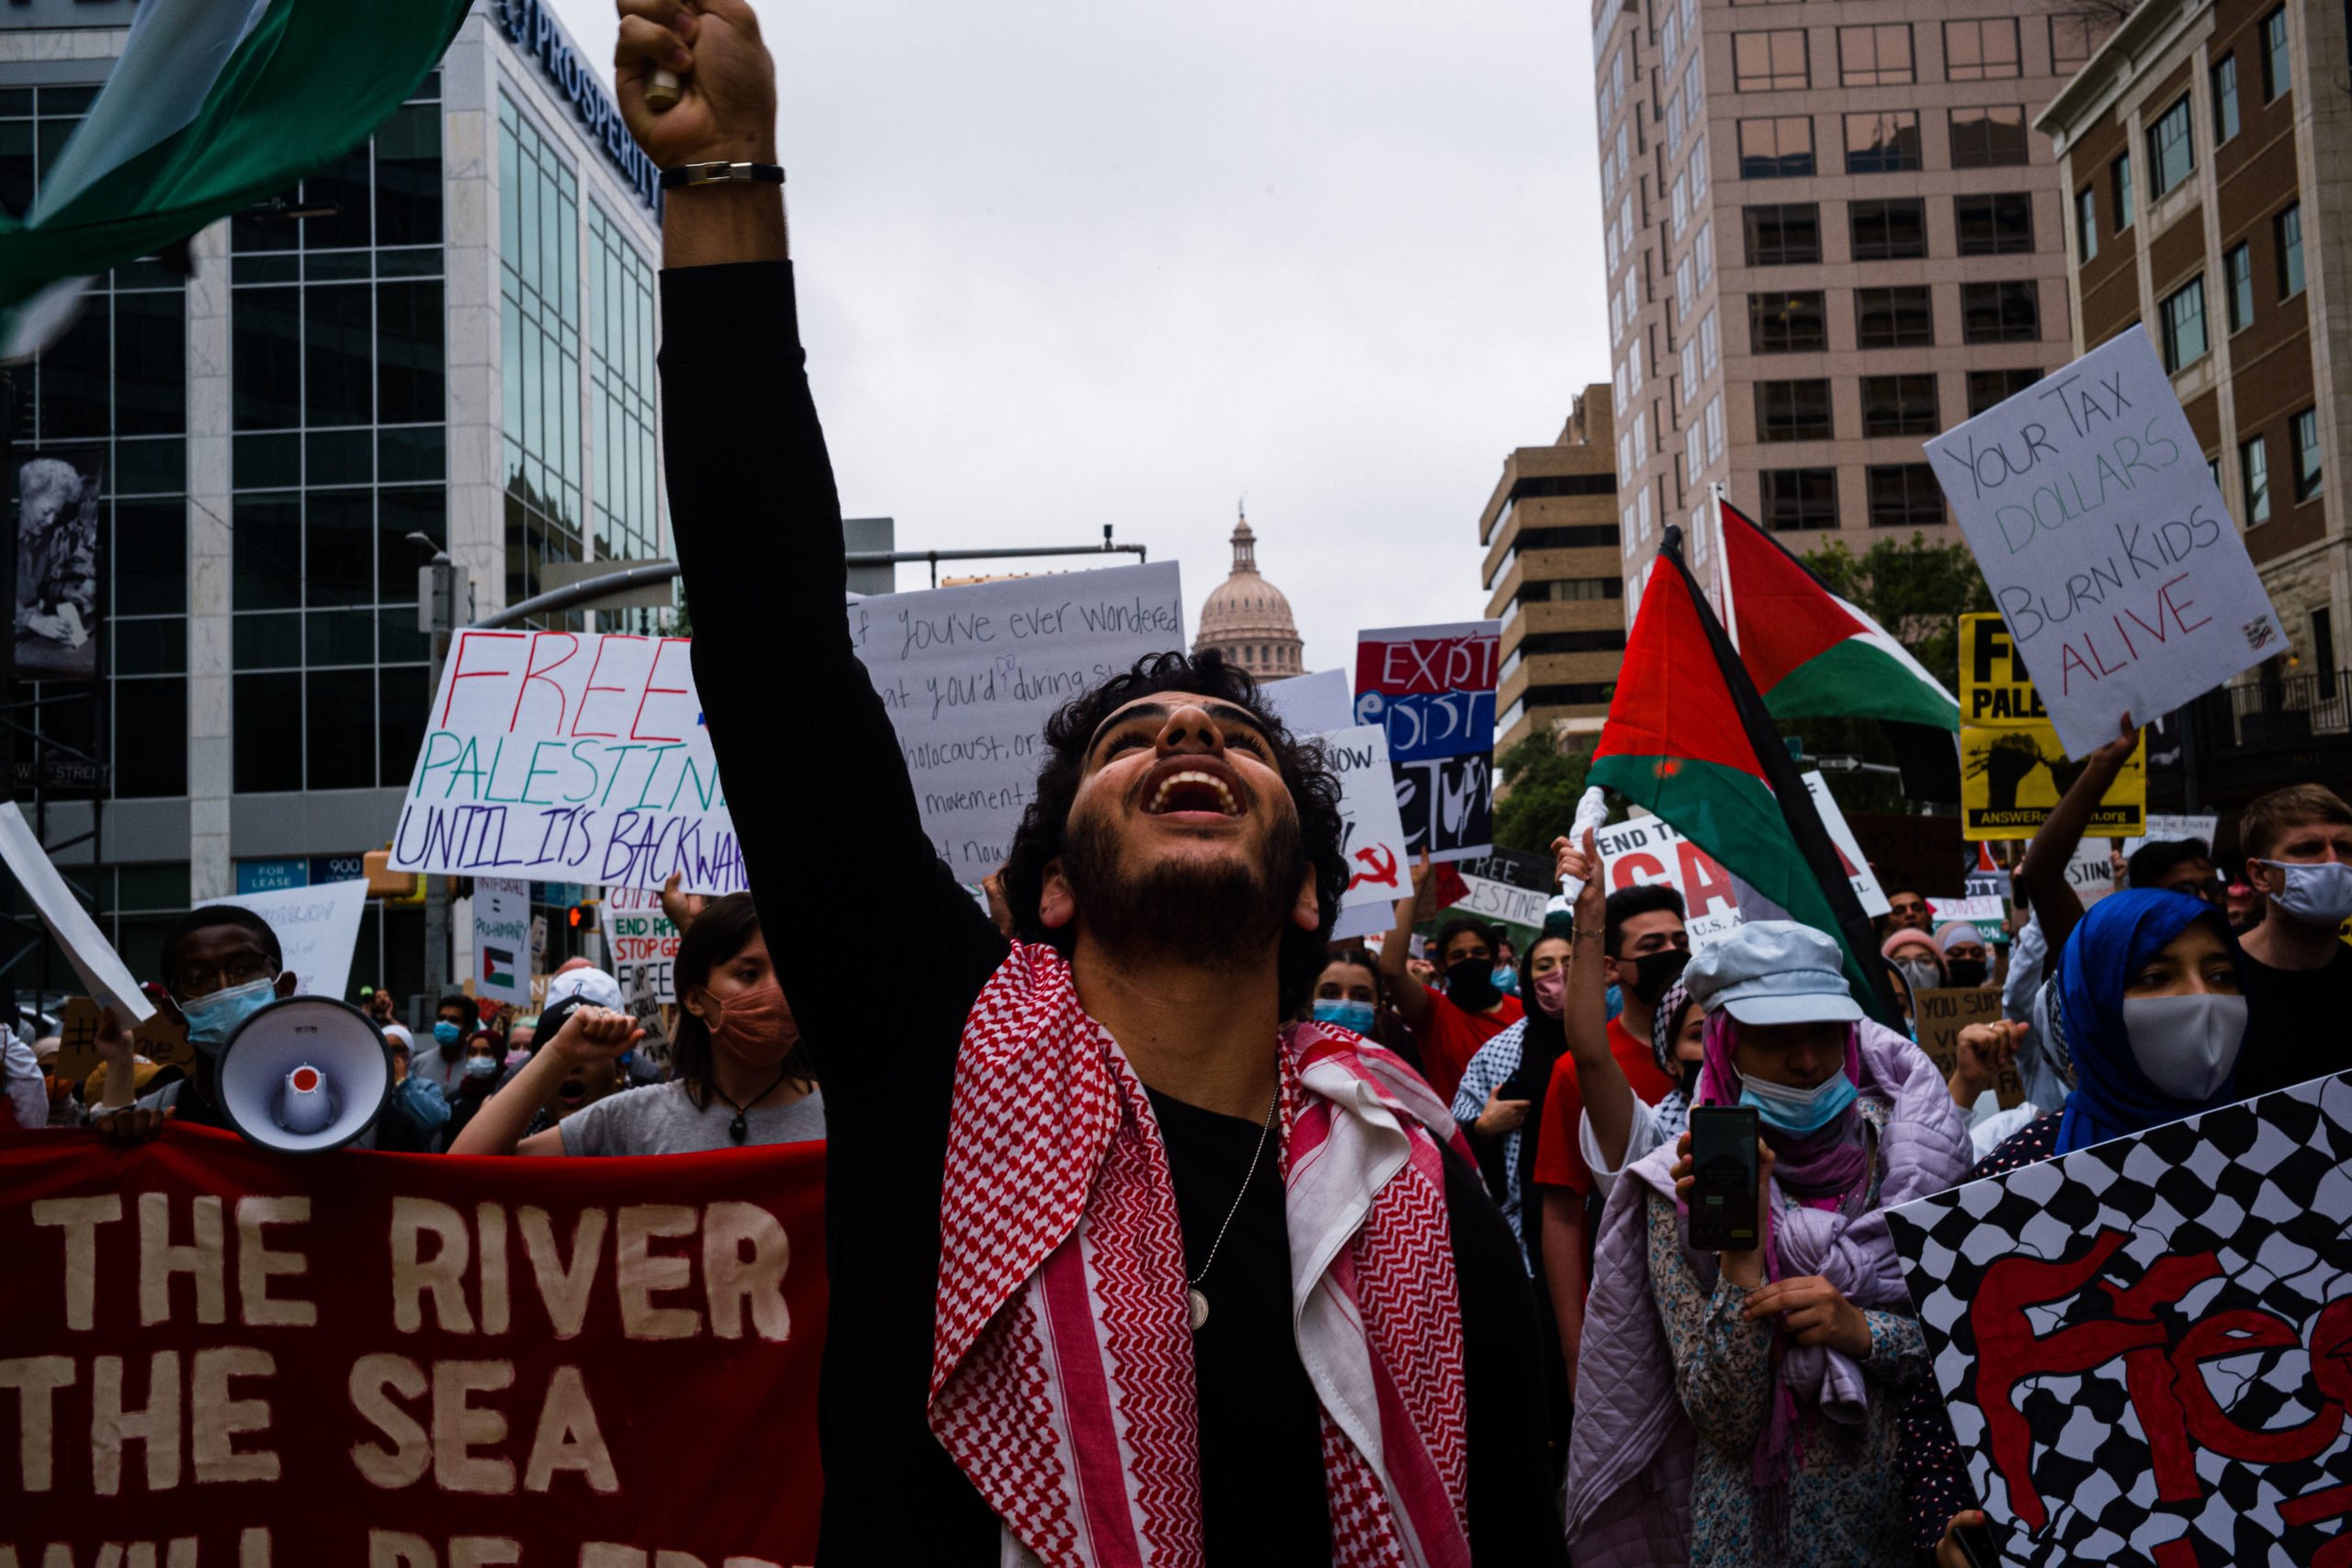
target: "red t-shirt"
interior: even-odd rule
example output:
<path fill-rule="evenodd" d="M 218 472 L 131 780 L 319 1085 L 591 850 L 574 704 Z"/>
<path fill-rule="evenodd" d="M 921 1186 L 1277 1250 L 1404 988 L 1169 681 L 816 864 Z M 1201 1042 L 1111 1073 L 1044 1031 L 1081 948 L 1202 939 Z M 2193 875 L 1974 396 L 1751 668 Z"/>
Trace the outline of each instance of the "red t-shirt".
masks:
<path fill-rule="evenodd" d="M 1469 1013 L 1441 994 L 1431 990 L 1427 993 L 1430 1007 L 1428 1018 L 1413 1031 L 1422 1059 L 1424 1077 L 1443 1101 L 1451 1103 L 1468 1062 L 1481 1045 L 1507 1027 L 1521 1021 L 1524 1011 L 1520 999 L 1507 994 L 1501 997 L 1499 1010 L 1493 1013 Z"/>
<path fill-rule="evenodd" d="M 1588 1196 L 1593 1189 L 1593 1177 L 1581 1154 L 1578 1132 L 1584 1103 L 1573 1056 L 1565 1053 L 1559 1057 L 1547 1090 L 1532 1179 L 1538 1184 L 1567 1188 Z M 1654 1106 L 1679 1085 L 1658 1069 L 1650 1041 L 1633 1034 L 1619 1020 L 1610 1020 L 1606 1033 L 1611 1051 L 1634 1092 L 1646 1104 Z"/>

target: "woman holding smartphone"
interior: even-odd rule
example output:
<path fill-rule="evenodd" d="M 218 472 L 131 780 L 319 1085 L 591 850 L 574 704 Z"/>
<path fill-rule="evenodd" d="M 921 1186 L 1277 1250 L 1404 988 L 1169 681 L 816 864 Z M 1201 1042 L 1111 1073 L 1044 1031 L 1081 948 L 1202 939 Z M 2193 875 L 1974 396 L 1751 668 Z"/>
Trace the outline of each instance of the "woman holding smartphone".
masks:
<path fill-rule="evenodd" d="M 1968 1168 L 1963 1120 L 1932 1064 L 1909 1039 L 1862 1016 L 1832 940 L 1792 921 L 1754 921 L 1691 960 L 1683 982 L 1708 1017 L 1690 1132 L 1634 1163 L 1613 1189 L 1600 1228 L 1586 1332 L 1568 1472 L 1567 1529 L 1573 1556 L 1633 1567 L 1684 1562 L 1700 1568 L 1776 1562 L 1802 1567 L 1906 1560 L 1906 1515 L 1895 1450 L 1907 1387 L 1928 1373 L 1924 1341 L 1910 1307 L 1883 1210 L 1949 1188 Z M 1694 1169 L 1694 1141 L 1711 1156 Z"/>

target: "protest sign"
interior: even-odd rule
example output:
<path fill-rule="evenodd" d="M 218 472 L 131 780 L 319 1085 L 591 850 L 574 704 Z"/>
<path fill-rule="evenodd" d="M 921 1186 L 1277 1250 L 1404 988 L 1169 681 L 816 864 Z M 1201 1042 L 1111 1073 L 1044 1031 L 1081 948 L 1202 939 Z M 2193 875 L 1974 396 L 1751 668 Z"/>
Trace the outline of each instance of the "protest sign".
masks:
<path fill-rule="evenodd" d="M 357 1152 L 288 1159 L 210 1130 L 175 1126 L 149 1145 L 120 1150 L 79 1132 L 0 1134 L 0 1321 L 8 1330 L 0 1357 L 0 1562 L 329 1564 L 786 1564 L 812 1562 L 820 1487 L 814 1418 L 824 1309 L 820 1142 L 647 1159 L 481 1159 Z M 755 1486 L 712 1455 L 760 1455 Z"/>
<path fill-rule="evenodd" d="M 2065 755 L 2080 758 L 2113 738 L 2125 713 L 2144 723 L 2285 649 L 2286 641 L 2243 541 L 2144 328 L 2132 329 L 1924 447 L 2024 660 L 2038 680 Z"/>
<path fill-rule="evenodd" d="M 2211 852 L 2220 819 L 2216 814 L 2151 814 L 2146 815 L 2144 835 L 2125 839 L 2120 850 L 2128 857 L 2149 841 L 2176 841 L 2193 839 L 2203 842 Z"/>
<path fill-rule="evenodd" d="M 469 628 L 456 633 L 392 840 L 390 871 L 657 886 L 674 870 L 695 890 L 724 893 L 745 887 L 741 859 L 694 685 L 686 638 Z"/>
<path fill-rule="evenodd" d="M 1186 646 L 1178 566 L 1164 562 L 871 597 L 849 609 L 852 644 L 890 714 L 926 829 L 959 882 L 975 885 L 1001 866 L 1022 813 L 1034 795 L 1046 720 L 1067 701 L 1151 654 Z"/>
<path fill-rule="evenodd" d="M 58 872 L 34 831 L 13 801 L 0 802 L 0 855 L 93 998 L 115 1008 L 129 1021 L 144 1022 L 156 1012 L 126 966 Z"/>
<path fill-rule="evenodd" d="M 1971 840 L 2030 839 L 2087 764 L 2068 758 L 2042 705 L 2042 696 L 2000 616 L 1986 613 L 1959 616 L 1962 727 L 1961 731 L 1963 837 Z M 2095 810 L 2085 837 L 2108 837 L 2139 832 L 2144 817 L 2146 745 L 2143 739 Z"/>
<path fill-rule="evenodd" d="M 2064 873 L 2067 884 L 2086 908 L 2114 890 L 2117 885 L 2112 866 L 2109 840 L 2102 839 L 2079 842 L 2072 852 Z"/>
<path fill-rule="evenodd" d="M 1944 1401 L 1977 1495 L 1999 1529 L 2004 1562 L 2036 1568 L 2073 1563 L 2329 1563 L 2342 1558 L 2352 1502 L 2352 1445 L 2343 1441 L 2352 1382 L 2352 1079 L 2324 1078 L 2068 1154 L 1891 1210 L 1889 1223 Z"/>
<path fill-rule="evenodd" d="M 685 639 L 468 628 L 457 633 L 393 838 L 390 869 L 654 888 L 677 871 L 686 891 L 720 895 L 745 889 L 741 856 L 695 692 Z M 846 608 L 852 645 L 891 716 L 926 829 L 960 880 L 976 884 L 1000 864 L 1036 779 L 1045 719 L 1064 702 L 1148 654 L 1184 644 L 1177 566 L 1170 562 L 865 598 Z"/>
<path fill-rule="evenodd" d="M 59 1010 L 60 1047 L 53 1069 L 59 1077 L 75 1084 L 83 1083 L 103 1064 L 95 1043 L 103 1015 L 100 1004 L 87 996 L 68 998 Z M 159 1010 L 131 1031 L 134 1053 L 161 1066 L 175 1067 L 184 1073 L 194 1071 L 197 1061 L 196 1049 L 187 1039 L 185 1027 Z"/>
<path fill-rule="evenodd" d="M 657 969 L 666 976 L 673 967 L 668 962 L 658 965 L 640 963 L 633 965 L 623 982 L 625 1007 L 642 1033 L 631 1051 L 664 1077 L 671 1072 L 672 1042 L 662 1003 L 656 993 L 654 976 Z"/>
<path fill-rule="evenodd" d="M 1355 727 L 1346 671 L 1335 669 L 1263 682 L 1259 689 L 1262 701 L 1295 736 L 1317 735 Z"/>
<path fill-rule="evenodd" d="M 1346 728 L 1315 737 L 1341 784 L 1342 852 L 1348 862 L 1351 877 L 1332 940 L 1344 940 L 1390 929 L 1394 923 L 1394 904 L 1412 892 L 1409 865 L 1385 735 L 1377 725 Z"/>
<path fill-rule="evenodd" d="M 1989 987 L 1925 988 L 1913 993 L 1913 1014 L 1918 1043 L 1947 1079 L 1958 1066 L 1958 1040 L 1962 1030 L 1973 1024 L 1992 1023 L 2002 1020 L 2000 992 Z M 2000 1108 L 2010 1109 L 2023 1102 L 2024 1093 L 2020 1078 L 2013 1065 L 2000 1069 L 1994 1087 Z"/>
<path fill-rule="evenodd" d="M 1736 886 L 1731 874 L 1660 817 L 1645 816 L 1601 827 L 1595 832 L 1595 846 L 1601 856 L 1608 892 L 1639 885 L 1662 884 L 1673 887 L 1684 899 L 1686 930 L 1693 951 L 1726 938 L 1741 921 Z"/>
<path fill-rule="evenodd" d="M 475 882 L 472 902 L 475 995 L 492 1000 L 524 1007 L 530 1001 L 530 910 L 528 884 L 484 877 Z"/>
<path fill-rule="evenodd" d="M 297 976 L 297 993 L 345 999 L 358 932 L 368 895 L 365 878 L 203 900 L 198 906 L 223 904 L 242 908 L 260 917 L 278 938 L 284 968 Z"/>
<path fill-rule="evenodd" d="M 1447 908 L 1446 915 L 1467 914 L 1496 921 L 1503 921 L 1540 932 L 1555 889 L 1529 889 L 1479 876 L 1465 874 L 1461 878 L 1466 891 L 1465 897 Z"/>
<path fill-rule="evenodd" d="M 2006 945 L 2009 939 L 2007 929 L 2008 907 L 2005 899 L 1995 895 L 1979 894 L 1956 899 L 1930 897 L 1928 901 L 1933 924 L 1939 927 L 1948 922 L 1963 921 L 1974 924 L 1988 943 Z"/>
<path fill-rule="evenodd" d="M 1500 622 L 1491 620 L 1360 631 L 1357 653 L 1355 714 L 1357 723 L 1381 726 L 1385 731 L 1401 819 L 1414 856 L 1427 849 L 1437 863 L 1483 855 L 1491 844 L 1492 758 Z"/>
<path fill-rule="evenodd" d="M 660 894 L 654 890 L 608 887 L 599 908 L 600 923 L 609 956 L 609 965 L 626 997 L 635 995 L 639 972 L 645 974 L 653 998 L 660 1003 L 675 1003 L 673 970 L 681 933 L 662 910 Z"/>
<path fill-rule="evenodd" d="M 1842 813 L 1823 774 L 1814 770 L 1802 775 L 1825 828 L 1840 854 L 1841 862 L 1864 913 L 1874 918 L 1890 912 L 1890 905 L 1858 840 Z"/>

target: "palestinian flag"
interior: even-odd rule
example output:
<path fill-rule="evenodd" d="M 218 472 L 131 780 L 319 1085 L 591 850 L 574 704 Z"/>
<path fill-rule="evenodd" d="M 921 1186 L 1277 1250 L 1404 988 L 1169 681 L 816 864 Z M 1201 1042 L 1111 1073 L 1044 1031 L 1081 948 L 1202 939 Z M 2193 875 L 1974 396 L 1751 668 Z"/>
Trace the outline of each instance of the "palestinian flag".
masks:
<path fill-rule="evenodd" d="M 121 56 L 87 116 L 43 175 L 34 206 L 23 216 L 0 216 L 0 305 L 6 312 L 0 358 L 17 360 L 34 354 L 71 324 L 85 278 L 129 260 L 164 251 L 220 218 L 266 199 L 355 148 L 411 95 L 437 62 L 468 11 L 471 0 L 146 0 L 136 11 Z"/>
<path fill-rule="evenodd" d="M 1866 967 L 1858 955 L 1876 953 L 1871 924 L 1856 897 L 1841 859 L 1761 698 L 1680 556 L 1679 529 L 1669 527 L 1638 607 L 1615 693 L 1589 776 L 1650 809 L 1792 918 L 1838 939 L 1858 1000 L 1883 1021 L 1895 1016 L 1875 965 Z"/>
<path fill-rule="evenodd" d="M 1902 768 L 1906 793 L 1920 798 L 1957 801 L 1959 780 L 1956 741 L 1961 716 L 1957 698 L 1869 615 L 1836 593 L 1758 524 L 1723 502 L 1721 533 L 1738 652 L 1772 716 L 1842 716 L 1880 720 Z"/>

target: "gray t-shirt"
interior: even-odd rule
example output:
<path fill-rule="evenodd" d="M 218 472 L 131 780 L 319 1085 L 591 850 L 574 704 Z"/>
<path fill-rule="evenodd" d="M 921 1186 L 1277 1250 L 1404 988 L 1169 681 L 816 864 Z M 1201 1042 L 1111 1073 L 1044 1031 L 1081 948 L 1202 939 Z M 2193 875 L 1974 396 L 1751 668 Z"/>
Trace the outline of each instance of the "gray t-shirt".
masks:
<path fill-rule="evenodd" d="M 716 1098 L 707 1109 L 697 1110 L 684 1083 L 672 1082 L 620 1091 L 569 1116 L 558 1125 L 567 1156 L 646 1156 L 735 1148 L 728 1134 L 736 1111 Z M 814 1088 L 803 1098 L 785 1106 L 758 1108 L 748 1112 L 746 1146 L 823 1140 L 826 1131 L 821 1092 Z"/>

